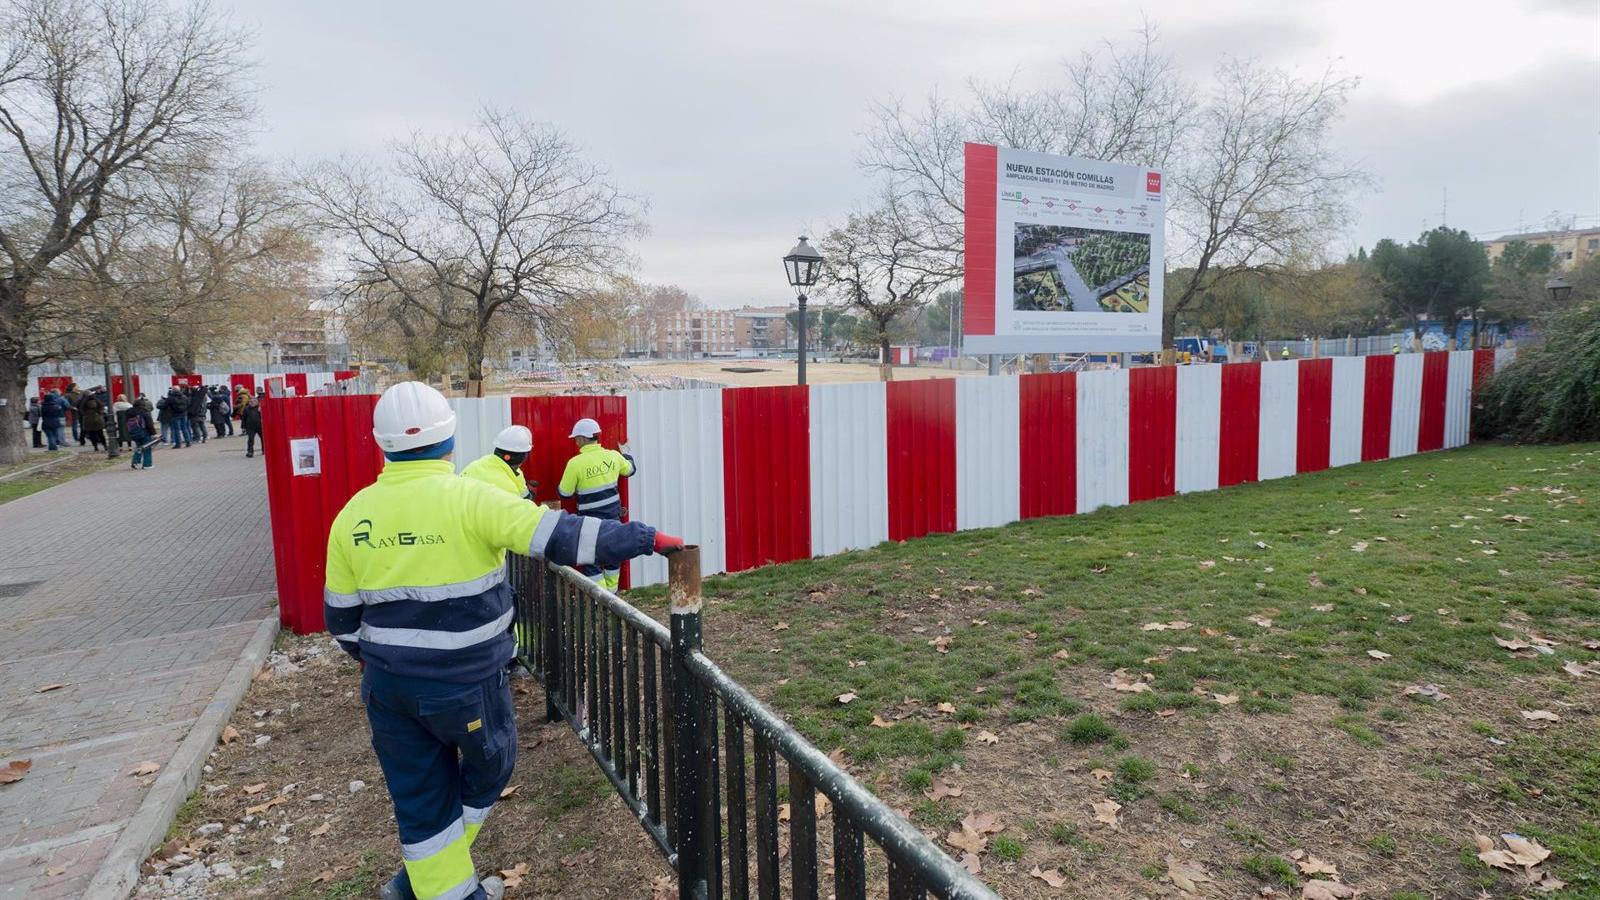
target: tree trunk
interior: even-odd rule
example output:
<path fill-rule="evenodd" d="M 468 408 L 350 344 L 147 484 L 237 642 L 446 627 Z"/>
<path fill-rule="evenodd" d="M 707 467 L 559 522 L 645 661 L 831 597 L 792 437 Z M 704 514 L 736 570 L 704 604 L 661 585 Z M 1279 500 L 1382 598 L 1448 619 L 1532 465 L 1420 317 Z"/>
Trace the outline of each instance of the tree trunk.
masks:
<path fill-rule="evenodd" d="M 174 374 L 181 375 L 187 375 L 194 374 L 197 352 L 192 348 L 185 348 L 170 352 L 167 357 Z"/>
<path fill-rule="evenodd" d="M 28 368 L 27 359 L 19 344 L 14 352 L 0 354 L 0 465 L 11 465 L 23 462 L 28 456 L 27 428 L 23 417 L 27 409 L 26 394 Z"/>
<path fill-rule="evenodd" d="M 479 327 L 473 331 L 466 341 L 467 367 L 467 396 L 482 396 L 481 385 L 483 379 L 483 364 L 487 339 L 486 327 Z M 474 393 L 475 383 L 478 391 Z"/>

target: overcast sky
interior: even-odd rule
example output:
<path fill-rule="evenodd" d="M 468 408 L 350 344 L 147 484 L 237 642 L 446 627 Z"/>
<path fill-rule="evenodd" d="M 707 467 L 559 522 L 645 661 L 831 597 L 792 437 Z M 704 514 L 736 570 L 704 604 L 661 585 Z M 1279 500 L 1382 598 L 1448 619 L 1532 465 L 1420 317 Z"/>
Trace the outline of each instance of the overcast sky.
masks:
<path fill-rule="evenodd" d="M 623 188 L 648 198 L 651 236 L 638 247 L 639 278 L 681 285 L 713 306 L 784 302 L 788 296 L 779 261 L 799 232 L 838 219 L 870 191 L 855 163 L 872 101 L 940 92 L 959 96 L 969 78 L 1047 81 L 1058 76 L 1062 61 L 1106 40 L 1126 41 L 1147 17 L 1190 77 L 1202 82 L 1223 55 L 1249 56 L 1311 76 L 1333 63 L 1362 80 L 1338 133 L 1338 146 L 1377 178 L 1340 250 L 1389 236 L 1407 240 L 1444 220 L 1479 235 L 1539 226 L 1554 212 L 1600 224 L 1600 0 L 1207 0 L 1149 0 L 1142 6 L 1105 0 L 814 0 L 808 3 L 720 2 L 378 2 L 371 0 L 232 0 L 239 21 L 257 31 L 264 120 L 257 144 L 264 155 L 301 158 L 380 151 L 393 137 L 467 127 L 481 103 L 510 108 L 556 124 L 587 148 Z"/>

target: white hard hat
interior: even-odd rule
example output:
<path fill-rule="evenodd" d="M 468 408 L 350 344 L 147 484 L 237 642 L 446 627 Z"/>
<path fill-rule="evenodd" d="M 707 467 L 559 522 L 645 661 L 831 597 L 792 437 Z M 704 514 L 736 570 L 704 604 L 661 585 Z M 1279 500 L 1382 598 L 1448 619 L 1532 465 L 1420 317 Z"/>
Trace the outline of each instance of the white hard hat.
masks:
<path fill-rule="evenodd" d="M 496 437 L 494 443 L 495 448 L 512 452 L 527 453 L 532 451 L 532 433 L 527 427 L 519 425 L 512 425 L 502 430 Z"/>
<path fill-rule="evenodd" d="M 580 437 L 594 437 L 600 434 L 601 430 L 600 426 L 597 421 L 591 418 L 583 418 L 576 422 L 569 437 L 573 438 Z"/>
<path fill-rule="evenodd" d="M 391 386 L 383 393 L 373 410 L 373 434 L 380 448 L 386 452 L 397 452 L 415 449 L 439 443 L 454 435 L 456 420 L 447 400 L 439 391 L 422 382 L 408 381 Z"/>

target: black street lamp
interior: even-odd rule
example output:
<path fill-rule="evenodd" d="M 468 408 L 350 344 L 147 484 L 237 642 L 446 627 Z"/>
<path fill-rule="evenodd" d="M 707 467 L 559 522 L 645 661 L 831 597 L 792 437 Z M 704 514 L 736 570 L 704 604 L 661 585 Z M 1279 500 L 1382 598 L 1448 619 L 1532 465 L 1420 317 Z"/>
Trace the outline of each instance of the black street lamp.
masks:
<path fill-rule="evenodd" d="M 807 299 L 804 289 L 812 287 L 820 276 L 823 265 L 823 256 L 810 246 L 806 237 L 801 235 L 798 243 L 783 260 L 789 284 L 797 289 L 798 309 L 798 384 L 806 385 L 807 327 Z"/>
<path fill-rule="evenodd" d="M 1552 301 L 1557 304 L 1563 304 L 1568 300 L 1573 289 L 1563 276 L 1555 275 L 1549 278 L 1546 283 L 1546 289 Z"/>

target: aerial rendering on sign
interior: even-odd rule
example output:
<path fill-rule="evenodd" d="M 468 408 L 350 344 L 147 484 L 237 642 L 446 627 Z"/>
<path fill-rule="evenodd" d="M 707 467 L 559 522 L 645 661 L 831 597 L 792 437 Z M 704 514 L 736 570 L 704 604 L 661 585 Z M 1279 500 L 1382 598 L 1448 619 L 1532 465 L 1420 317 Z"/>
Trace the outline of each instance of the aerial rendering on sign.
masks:
<path fill-rule="evenodd" d="M 1150 236 L 1145 234 L 1017 222 L 1013 232 L 1014 277 L 1013 308 L 1019 311 L 1042 312 L 1122 312 L 1145 313 L 1149 310 Z"/>

